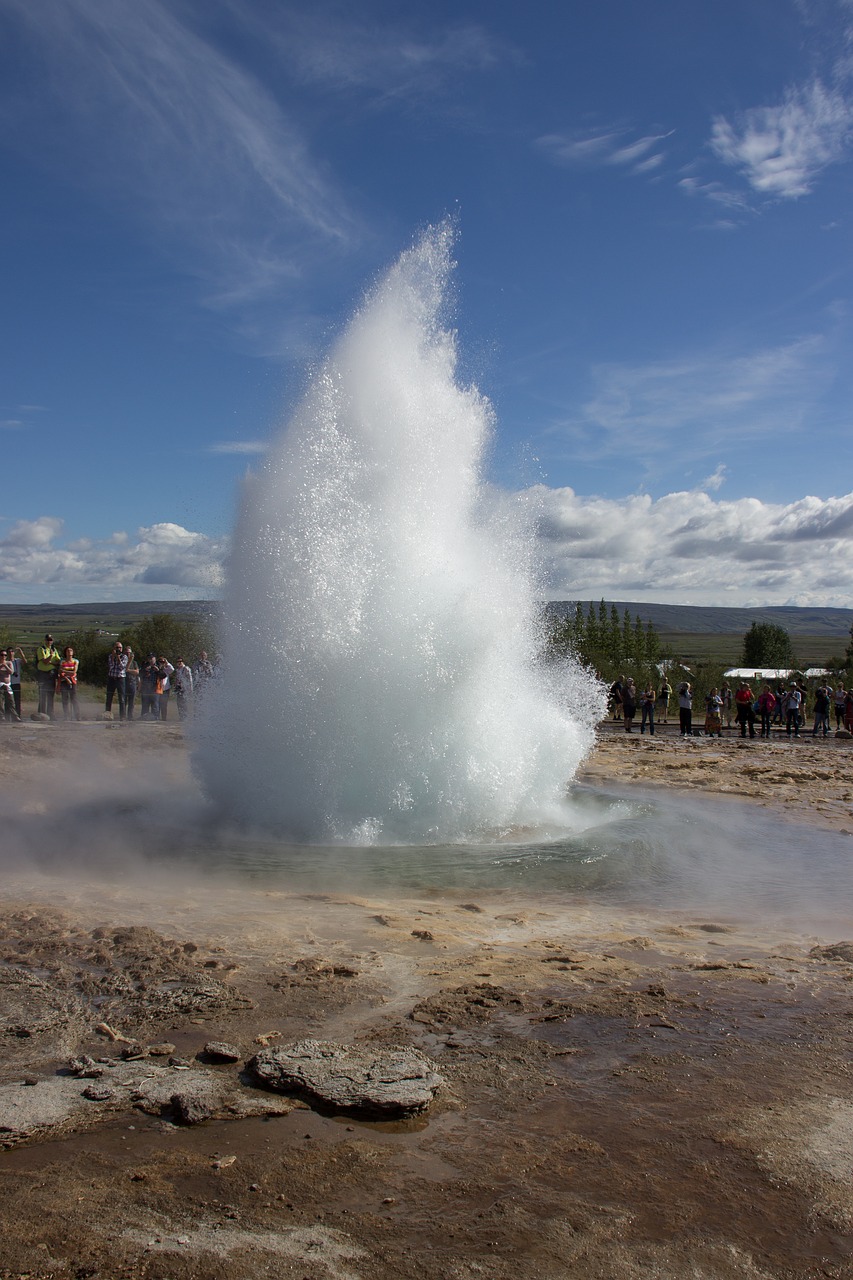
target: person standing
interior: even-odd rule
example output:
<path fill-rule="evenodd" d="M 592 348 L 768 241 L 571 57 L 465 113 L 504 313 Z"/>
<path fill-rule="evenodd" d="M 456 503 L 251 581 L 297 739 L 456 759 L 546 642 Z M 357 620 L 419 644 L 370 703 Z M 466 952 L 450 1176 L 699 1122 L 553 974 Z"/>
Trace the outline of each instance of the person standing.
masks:
<path fill-rule="evenodd" d="M 720 688 L 720 696 L 722 700 L 722 714 L 725 718 L 726 728 L 731 730 L 732 722 L 733 694 L 730 686 L 725 681 Z"/>
<path fill-rule="evenodd" d="M 171 677 L 174 673 L 175 669 L 173 665 L 169 663 L 165 656 L 161 656 L 157 661 L 159 693 L 159 716 L 162 721 L 166 721 L 171 687 Z"/>
<path fill-rule="evenodd" d="M 814 724 L 812 735 L 816 737 L 820 728 L 825 738 L 828 734 L 830 729 L 830 699 L 831 691 L 823 685 L 816 690 L 814 708 Z"/>
<path fill-rule="evenodd" d="M 657 709 L 663 724 L 668 724 L 668 712 L 669 700 L 672 693 L 672 689 L 665 675 L 662 678 L 657 697 Z"/>
<path fill-rule="evenodd" d="M 143 660 L 140 670 L 139 690 L 141 702 L 141 717 L 141 721 L 159 720 L 159 709 L 156 690 L 159 677 L 154 656 L 149 654 L 149 657 Z"/>
<path fill-rule="evenodd" d="M 139 684 L 139 665 L 132 649 L 128 646 L 125 650 L 127 661 L 125 672 L 125 691 L 126 721 L 132 721 L 136 696 Z"/>
<path fill-rule="evenodd" d="M 45 715 L 52 720 L 53 716 L 56 681 L 56 673 L 62 658 L 54 643 L 52 635 L 46 633 L 43 644 L 36 650 L 36 669 L 39 693 L 38 700 L 38 715 Z"/>
<path fill-rule="evenodd" d="M 113 698 L 117 694 L 119 709 L 119 719 L 124 722 L 126 714 L 126 673 L 128 662 L 127 656 L 124 652 L 122 643 L 117 640 L 108 657 L 108 670 L 105 709 L 107 713 L 111 713 Z"/>
<path fill-rule="evenodd" d="M 641 735 L 645 732 L 646 721 L 649 725 L 649 732 L 652 737 L 655 733 L 655 714 L 656 694 L 654 688 L 650 684 L 641 695 Z"/>
<path fill-rule="evenodd" d="M 77 681 L 79 662 L 74 655 L 74 649 L 70 645 L 65 647 L 62 660 L 58 669 L 57 683 L 61 696 L 64 720 L 80 721 L 79 705 L 77 695 Z"/>
<path fill-rule="evenodd" d="M 184 662 L 182 657 L 177 657 L 174 674 L 172 680 L 175 690 L 179 720 L 183 721 L 187 719 L 191 709 L 193 694 L 193 675 L 191 670 Z"/>
<path fill-rule="evenodd" d="M 802 693 L 793 681 L 787 694 L 785 703 L 786 725 L 786 735 L 790 738 L 793 732 L 793 737 L 799 737 L 800 719 L 800 713 L 802 702 Z"/>
<path fill-rule="evenodd" d="M 623 693 L 622 706 L 625 732 L 629 733 L 632 732 L 634 719 L 637 707 L 637 693 L 635 684 L 633 679 L 629 678 L 624 688 Z"/>
<path fill-rule="evenodd" d="M 11 685 L 13 670 L 13 664 L 12 651 L 6 650 L 0 650 L 0 713 L 7 722 L 21 722 L 21 715 L 16 711 Z"/>
<path fill-rule="evenodd" d="M 769 739 L 771 735 L 771 727 L 773 719 L 773 714 L 777 700 L 769 685 L 766 682 L 757 702 L 761 722 L 760 737 Z"/>
<path fill-rule="evenodd" d="M 613 719 L 619 719 L 623 717 L 623 695 L 625 680 L 625 676 L 620 676 L 611 686 L 609 693 L 610 697 L 610 701 L 613 709 Z"/>
<path fill-rule="evenodd" d="M 11 688 L 17 715 L 21 718 L 22 712 L 22 697 L 21 692 L 23 668 L 28 664 L 23 650 L 19 645 L 14 648 L 9 648 L 7 655 L 12 665 Z"/>
<path fill-rule="evenodd" d="M 748 727 L 750 739 L 755 737 L 755 716 L 754 707 L 755 697 L 747 681 L 741 681 L 734 695 L 737 721 L 740 726 L 740 737 L 745 739 Z"/>
<path fill-rule="evenodd" d="M 723 700 L 716 687 L 712 687 L 705 699 L 706 709 L 705 723 L 704 728 L 706 736 L 722 738 L 722 714 Z"/>
<path fill-rule="evenodd" d="M 845 716 L 845 706 L 847 698 L 847 691 L 842 681 L 840 682 L 834 693 L 834 704 L 836 723 L 836 729 L 843 728 Z"/>
<path fill-rule="evenodd" d="M 685 682 L 680 685 L 678 694 L 680 729 L 681 736 L 692 736 L 692 708 L 693 694 L 689 683 Z"/>

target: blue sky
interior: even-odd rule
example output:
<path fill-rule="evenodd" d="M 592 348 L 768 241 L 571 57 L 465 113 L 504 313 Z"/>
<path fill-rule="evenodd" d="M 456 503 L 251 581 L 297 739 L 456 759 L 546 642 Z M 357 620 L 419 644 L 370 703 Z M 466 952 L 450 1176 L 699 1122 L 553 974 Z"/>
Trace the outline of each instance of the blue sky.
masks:
<path fill-rule="evenodd" d="M 8 464 L 0 509 L 0 601 L 150 598 L 209 595 L 227 546 L 239 480 L 298 396 L 306 376 L 376 275 L 428 224 L 450 215 L 458 219 L 457 317 L 464 371 L 493 402 L 498 419 L 490 476 L 511 490 L 537 485 L 543 509 L 542 540 L 553 595 L 708 603 L 848 604 L 853 586 L 851 167 L 853 132 L 853 2 L 849 0 L 602 0 L 598 3 L 289 4 L 280 0 L 0 0 L 0 296 L 3 316 L 0 436 Z"/>

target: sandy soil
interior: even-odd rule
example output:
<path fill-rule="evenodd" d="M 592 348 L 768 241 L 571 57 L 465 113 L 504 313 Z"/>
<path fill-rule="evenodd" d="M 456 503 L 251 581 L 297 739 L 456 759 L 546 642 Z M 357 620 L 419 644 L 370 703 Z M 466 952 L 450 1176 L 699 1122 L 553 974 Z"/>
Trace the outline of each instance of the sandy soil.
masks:
<path fill-rule="evenodd" d="M 658 908 L 608 905 L 587 894 L 570 903 L 492 893 L 437 893 L 427 898 L 301 892 L 136 864 L 123 844 L 158 836 L 150 807 L 134 807 L 139 781 L 163 795 L 183 795 L 193 786 L 179 727 L 0 727 L 0 756 L 9 799 L 0 923 L 0 1276 L 37 1280 L 302 1277 L 311 1280 L 615 1277 L 847 1277 L 853 1275 L 853 1095 L 851 1091 L 853 944 Z M 587 784 L 695 789 L 748 799 L 834 831 L 853 829 L 850 743 L 713 742 L 607 731 L 582 775 Z M 237 1065 L 206 1063 L 204 1043 L 227 1039 L 247 1058 L 270 1035 L 282 1044 L 308 1036 L 364 1045 L 411 1045 L 428 1054 L 445 1080 L 429 1113 L 412 1121 L 379 1123 L 322 1112 L 250 1087 Z M 190 1081 L 207 1092 L 215 1119 L 182 1125 L 169 1099 Z M 68 1061 L 107 1058 L 97 1078 L 71 1074 Z M 112 825 L 103 821 L 103 793 L 116 797 Z"/>

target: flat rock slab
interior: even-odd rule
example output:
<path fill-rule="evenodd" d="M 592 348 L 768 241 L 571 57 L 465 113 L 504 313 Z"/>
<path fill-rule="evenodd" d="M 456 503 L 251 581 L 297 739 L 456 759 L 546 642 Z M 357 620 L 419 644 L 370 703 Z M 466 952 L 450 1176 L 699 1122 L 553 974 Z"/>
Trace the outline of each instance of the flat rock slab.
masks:
<path fill-rule="evenodd" d="M 28 1140 L 39 1140 L 99 1125 L 118 1112 L 137 1109 L 184 1124 L 194 1124 L 211 1119 L 223 1120 L 286 1114 L 299 1104 L 246 1089 L 237 1079 L 201 1069 L 189 1070 L 138 1062 L 114 1062 L 97 1080 L 70 1074 L 59 1074 L 39 1080 L 36 1084 L 12 1083 L 0 1084 L 0 1150 Z"/>
<path fill-rule="evenodd" d="M 292 1093 L 348 1113 L 387 1118 L 399 1118 L 423 1112 L 430 1104 L 443 1081 L 428 1059 L 409 1047 L 364 1048 L 306 1039 L 290 1046 L 264 1049 L 247 1063 L 247 1068 L 259 1082 L 278 1092 Z"/>

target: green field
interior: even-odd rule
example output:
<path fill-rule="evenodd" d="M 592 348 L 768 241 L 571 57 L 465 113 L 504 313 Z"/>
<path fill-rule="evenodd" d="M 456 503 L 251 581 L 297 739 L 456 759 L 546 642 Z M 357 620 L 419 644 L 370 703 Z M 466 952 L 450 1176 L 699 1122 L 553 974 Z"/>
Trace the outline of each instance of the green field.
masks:
<path fill-rule="evenodd" d="M 673 653 L 689 668 L 704 664 L 712 664 L 727 667 L 741 666 L 743 634 L 659 632 L 661 642 L 665 650 Z M 823 667 L 831 658 L 843 658 L 847 641 L 843 638 L 804 634 L 791 637 L 798 666 L 807 667 Z"/>
<path fill-rule="evenodd" d="M 76 632 L 101 631 L 107 636 L 118 636 L 138 625 L 141 620 L 156 614 L 171 614 L 177 617 L 206 617 L 217 607 L 216 602 L 194 601 L 146 601 L 142 602 L 88 603 L 69 605 L 0 605 L 0 631 L 14 643 L 18 644 L 28 652 L 36 646 L 49 631 L 60 646 L 66 637 Z"/>
<path fill-rule="evenodd" d="M 849 641 L 853 612 L 831 609 L 703 609 L 687 606 L 634 605 L 625 606 L 654 625 L 665 649 L 680 658 L 689 667 L 708 663 L 723 666 L 740 666 L 744 635 L 753 621 L 775 620 L 788 629 L 799 664 L 804 667 L 824 665 L 829 658 L 842 658 Z M 70 605 L 0 605 L 0 632 L 30 653 L 49 630 L 61 646 L 64 637 L 79 631 L 100 630 L 107 636 L 121 635 L 151 615 L 169 613 L 177 617 L 208 617 L 219 609 L 216 601 L 147 601 L 139 602 L 85 603 Z"/>

